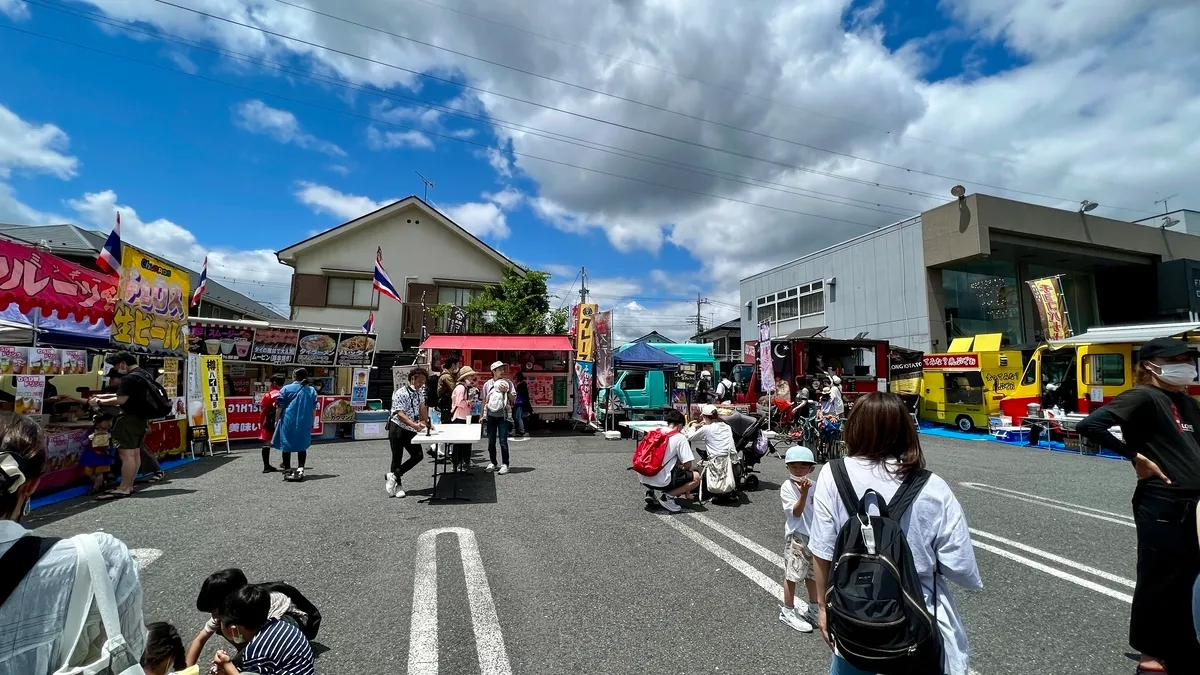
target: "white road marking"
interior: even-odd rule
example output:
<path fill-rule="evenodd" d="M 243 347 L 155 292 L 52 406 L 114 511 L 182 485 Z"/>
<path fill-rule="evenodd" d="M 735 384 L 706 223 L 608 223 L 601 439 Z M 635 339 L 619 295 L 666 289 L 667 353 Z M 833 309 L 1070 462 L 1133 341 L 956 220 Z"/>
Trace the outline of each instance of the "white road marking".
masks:
<path fill-rule="evenodd" d="M 1102 570 L 1026 545 L 1016 541 L 971 528 L 970 533 L 977 537 L 983 537 L 1022 551 L 1033 554 L 1056 563 L 1078 570 L 1105 580 L 1125 586 L 1132 589 L 1136 587 L 1136 582 Z"/>
<path fill-rule="evenodd" d="M 1012 499 L 1080 515 L 1133 528 L 1136 527 L 1132 517 L 1057 500 L 1045 497 L 1015 491 L 979 483 L 961 482 L 960 486 L 1002 496 Z"/>
<path fill-rule="evenodd" d="M 448 527 L 429 530 L 418 536 L 415 566 L 412 613 L 410 623 L 410 645 L 407 671 L 409 675 L 438 675 L 438 633 L 436 539 L 439 534 L 453 534 L 457 536 L 462 560 L 481 675 L 512 675 L 495 607 L 474 532 L 466 528 Z"/>
<path fill-rule="evenodd" d="M 139 572 L 143 570 L 160 558 L 163 554 L 162 550 L 151 548 L 138 548 L 129 550 L 130 555 L 134 560 L 138 567 Z"/>
<path fill-rule="evenodd" d="M 689 516 L 701 522 L 754 553 L 768 562 L 782 570 L 785 566 L 782 556 L 762 546 L 731 529 L 700 513 L 690 513 Z"/>
<path fill-rule="evenodd" d="M 983 542 L 974 541 L 973 546 L 993 553 L 1061 579 L 1115 599 L 1131 604 L 1132 596 L 1109 588 L 1091 581 L 1068 573 L 1033 560 Z"/>
<path fill-rule="evenodd" d="M 682 524 L 674 517 L 660 514 L 658 517 L 662 522 L 678 531 L 732 567 L 782 603 L 783 590 L 781 585 L 764 574 L 756 568 L 695 530 Z"/>

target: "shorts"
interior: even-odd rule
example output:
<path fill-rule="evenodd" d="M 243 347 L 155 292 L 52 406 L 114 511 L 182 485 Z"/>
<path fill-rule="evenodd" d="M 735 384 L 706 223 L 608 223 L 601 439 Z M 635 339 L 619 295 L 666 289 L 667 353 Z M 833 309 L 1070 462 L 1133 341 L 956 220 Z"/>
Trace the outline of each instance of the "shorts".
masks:
<path fill-rule="evenodd" d="M 83 467 L 83 471 L 86 476 L 91 477 L 106 475 L 110 470 L 110 465 L 101 465 L 99 466 L 89 466 Z"/>
<path fill-rule="evenodd" d="M 794 533 L 786 536 L 783 555 L 785 579 L 794 582 L 800 582 L 815 579 L 812 566 L 812 557 L 809 548 L 809 535 Z"/>
<path fill-rule="evenodd" d="M 693 472 L 683 468 L 677 464 L 672 469 L 669 482 L 666 486 L 652 488 L 666 492 L 670 492 L 686 485 L 694 479 Z"/>
<path fill-rule="evenodd" d="M 118 449 L 137 449 L 141 448 L 148 430 L 148 422 L 138 417 L 126 414 L 119 417 L 112 423 L 111 436 L 114 447 Z"/>

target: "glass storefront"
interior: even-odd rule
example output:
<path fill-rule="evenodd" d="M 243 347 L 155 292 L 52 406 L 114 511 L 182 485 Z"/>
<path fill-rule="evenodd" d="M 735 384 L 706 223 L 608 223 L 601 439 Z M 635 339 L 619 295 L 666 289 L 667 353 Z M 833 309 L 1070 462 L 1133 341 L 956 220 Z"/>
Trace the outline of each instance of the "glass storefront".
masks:
<path fill-rule="evenodd" d="M 1070 271 L 1034 265 L 1029 265 L 1026 278 L 1030 280 L 1060 275 L 1069 322 L 1075 335 L 1084 332 L 1089 328 L 1099 324 L 1096 308 L 1092 274 L 1085 272 Z M 1040 322 L 1036 330 L 1040 337 L 1041 329 Z"/>
<path fill-rule="evenodd" d="M 947 331 L 950 339 L 984 333 L 1003 333 L 1008 344 L 1017 344 L 1023 341 L 1020 305 L 1020 289 L 1015 263 L 1001 260 L 984 260 L 942 271 Z"/>

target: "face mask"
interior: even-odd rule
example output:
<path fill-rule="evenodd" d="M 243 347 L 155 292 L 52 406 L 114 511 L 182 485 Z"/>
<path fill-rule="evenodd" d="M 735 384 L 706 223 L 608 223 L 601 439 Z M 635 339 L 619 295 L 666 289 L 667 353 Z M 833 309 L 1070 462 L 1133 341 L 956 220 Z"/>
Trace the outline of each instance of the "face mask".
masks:
<path fill-rule="evenodd" d="M 1158 367 L 1159 371 L 1158 377 L 1165 383 L 1176 386 L 1183 386 L 1191 383 L 1195 381 L 1198 373 L 1196 365 L 1189 363 L 1168 363 Z"/>
<path fill-rule="evenodd" d="M 246 639 L 239 629 L 230 639 L 231 642 L 236 645 L 241 645 L 246 643 Z"/>

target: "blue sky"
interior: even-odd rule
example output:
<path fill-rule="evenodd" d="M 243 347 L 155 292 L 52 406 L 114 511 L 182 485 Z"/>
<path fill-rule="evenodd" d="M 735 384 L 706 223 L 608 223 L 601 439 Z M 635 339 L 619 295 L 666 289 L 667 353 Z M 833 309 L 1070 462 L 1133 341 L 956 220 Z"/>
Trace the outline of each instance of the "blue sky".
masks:
<path fill-rule="evenodd" d="M 1138 160 L 1104 148 L 1111 164 L 1078 161 L 1070 152 L 1097 157 L 1086 143 L 1049 151 L 1039 142 L 1096 126 L 1098 140 L 1116 133 L 1153 133 L 1144 146 L 1167 145 L 1185 122 L 1154 114 L 1146 125 L 1129 112 L 1139 92 L 1121 96 L 1085 81 L 1124 82 L 1137 57 L 1098 60 L 1097 45 L 1143 55 L 1136 26 L 1159 33 L 1181 20 L 1125 7 L 1091 14 L 1077 24 L 1039 15 L 1032 0 L 1001 7 L 983 0 L 815 0 L 800 6 L 771 0 L 731 15 L 718 3 L 697 3 L 686 11 L 639 3 L 521 3 L 511 10 L 472 0 L 311 1 L 323 11 L 591 88 L 592 92 L 429 49 L 265 0 L 179 0 L 183 4 L 245 18 L 252 23 L 540 104 L 536 107 L 287 42 L 144 0 L 90 0 L 65 7 L 184 36 L 208 47 L 236 50 L 390 91 L 391 99 L 242 63 L 204 50 L 125 31 L 20 0 L 0 0 L 0 24 L 144 61 L 152 66 L 9 30 L 0 31 L 0 102 L 25 154 L 0 155 L 0 219 L 55 221 L 106 229 L 116 206 L 161 253 L 193 265 L 215 250 L 213 277 L 242 279 L 238 289 L 278 305 L 286 301 L 286 270 L 266 267 L 270 252 L 349 219 L 366 208 L 424 190 L 416 171 L 436 181 L 429 200 L 514 260 L 555 273 L 555 287 L 570 286 L 574 270 L 587 265 L 598 301 L 627 310 L 630 329 L 663 327 L 683 337 L 696 292 L 714 299 L 707 318 L 718 322 L 737 315 L 737 279 L 940 203 L 946 181 L 914 174 L 907 167 L 1003 186 L 1065 195 L 1063 204 Z M 459 106 L 546 132 L 570 135 L 741 178 L 736 182 L 602 154 L 474 120 L 432 116 L 401 97 Z M 723 123 L 712 127 L 594 93 L 607 92 Z M 484 149 L 492 145 L 595 168 L 597 174 Z M 1168 83 L 1143 82 L 1147 90 L 1191 94 L 1175 72 L 1154 72 Z M 1158 185 L 1183 184 L 1187 162 L 1141 178 Z M 837 151 L 833 156 L 763 140 L 770 135 Z M 665 134 L 730 149 L 725 155 L 662 139 Z M 834 200 L 764 187 L 760 181 L 836 195 Z M 1152 200 L 1136 185 L 1119 197 L 1128 205 Z M 555 106 L 613 122 L 606 125 L 551 112 Z M 1064 99 L 1078 104 L 1050 113 L 1045 103 Z M 786 167 L 819 168 L 819 176 Z"/>

